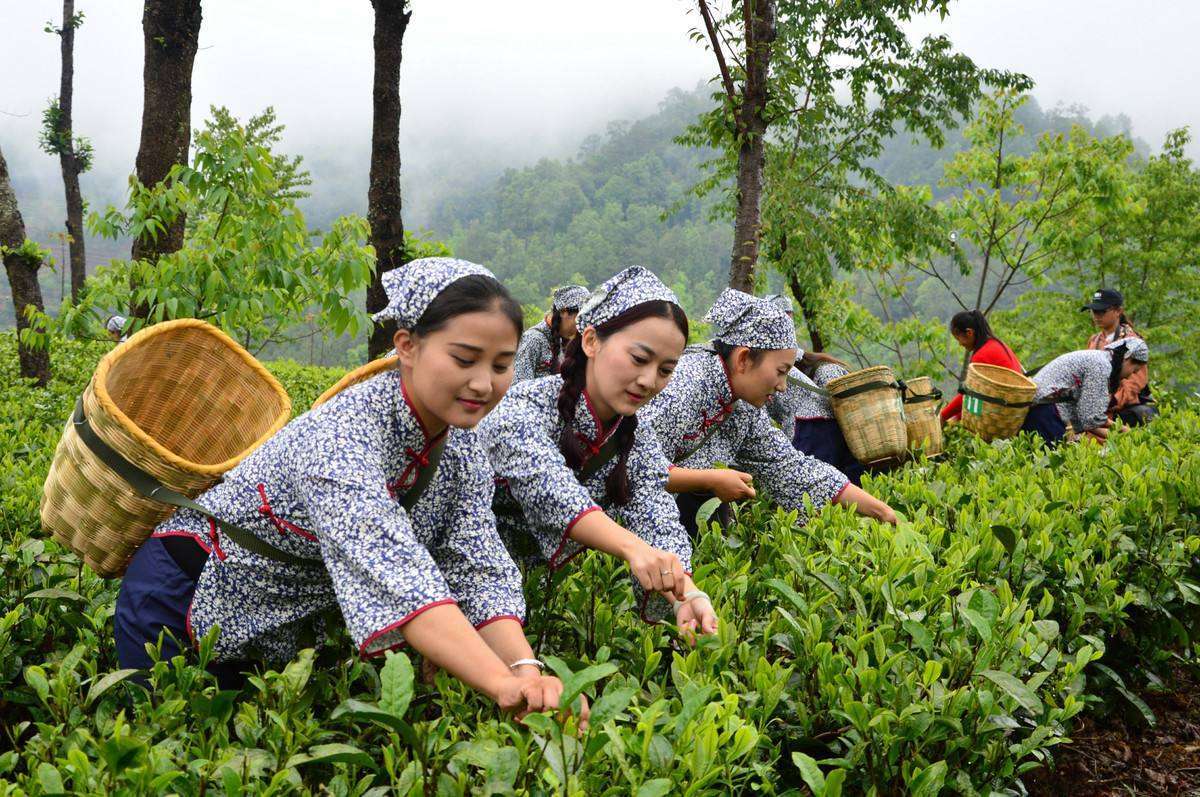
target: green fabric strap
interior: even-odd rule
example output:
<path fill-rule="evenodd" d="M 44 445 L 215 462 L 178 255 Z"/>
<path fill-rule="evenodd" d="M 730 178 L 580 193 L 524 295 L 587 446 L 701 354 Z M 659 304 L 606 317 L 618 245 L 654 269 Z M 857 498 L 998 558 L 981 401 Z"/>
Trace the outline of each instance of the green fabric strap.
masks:
<path fill-rule="evenodd" d="M 979 393 L 960 384 L 958 391 L 961 395 L 973 397 L 985 402 L 1012 408 L 1026 408 L 1054 404 L 1067 403 L 1074 400 L 1074 396 L 1068 395 L 1056 398 L 1048 398 L 1035 401 L 1017 402 L 1011 402 L 995 397 Z"/>
<path fill-rule="evenodd" d="M 963 385 L 959 385 L 958 391 L 961 395 L 972 397 L 988 403 L 1011 408 L 1025 408 L 1032 407 L 1035 403 L 1031 401 L 1019 402 L 1012 402 L 992 396 L 979 393 Z"/>
<path fill-rule="evenodd" d="M 248 530 L 217 517 L 205 508 L 183 495 L 165 486 L 161 482 L 126 459 L 101 439 L 91 427 L 85 415 L 81 396 L 77 401 L 73 418 L 74 427 L 81 440 L 102 462 L 126 481 L 139 493 L 146 498 L 182 508 L 190 509 L 215 522 L 228 537 L 247 550 L 288 565 L 309 565 L 318 564 L 319 560 L 308 559 L 274 548 Z"/>
<path fill-rule="evenodd" d="M 420 470 L 414 483 L 407 491 L 400 503 L 406 511 L 410 511 L 425 492 L 437 470 L 448 434 L 443 434 L 429 453 L 427 465 Z"/>
<path fill-rule="evenodd" d="M 619 442 L 614 432 L 599 449 L 596 454 L 584 463 L 577 475 L 578 481 L 582 484 L 593 476 L 616 455 L 619 448 Z"/>
<path fill-rule="evenodd" d="M 843 399 L 851 397 L 875 390 L 884 388 L 898 390 L 902 392 L 905 388 L 904 383 L 900 381 L 890 382 L 875 381 L 849 388 L 832 394 L 832 398 Z"/>
<path fill-rule="evenodd" d="M 907 396 L 903 400 L 905 404 L 913 404 L 940 400 L 943 394 L 940 389 L 935 387 L 932 393 L 926 394 L 919 394 Z"/>
<path fill-rule="evenodd" d="M 787 380 L 790 385 L 795 386 L 814 394 L 824 397 L 830 397 L 829 391 L 814 384 L 810 384 L 807 382 L 788 375 Z"/>
<path fill-rule="evenodd" d="M 732 416 L 732 411 L 721 422 L 713 425 L 709 429 L 693 446 L 682 453 L 676 455 L 671 464 L 678 464 L 691 456 L 701 449 L 719 430 Z"/>

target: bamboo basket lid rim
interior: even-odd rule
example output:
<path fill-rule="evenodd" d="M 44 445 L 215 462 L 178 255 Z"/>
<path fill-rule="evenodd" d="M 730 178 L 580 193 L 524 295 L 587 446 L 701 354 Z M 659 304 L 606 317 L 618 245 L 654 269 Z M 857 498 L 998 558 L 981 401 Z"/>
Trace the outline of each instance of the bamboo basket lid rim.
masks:
<path fill-rule="evenodd" d="M 269 386 L 281 401 L 281 410 L 272 424 L 248 449 L 257 448 L 286 424 L 290 416 L 291 399 L 279 381 L 257 360 L 239 344 L 218 328 L 200 319 L 184 318 L 159 323 L 143 328 L 102 357 L 94 373 L 91 383 L 93 395 L 103 411 L 112 417 L 136 440 L 172 466 L 199 474 L 220 477 L 244 458 L 244 451 L 220 463 L 206 464 L 189 461 L 169 450 L 147 433 L 121 410 L 107 390 L 107 378 L 114 363 L 123 357 L 149 344 L 153 338 L 165 332 L 181 329 L 196 329 L 214 337 L 241 358 L 244 364 Z"/>
<path fill-rule="evenodd" d="M 1024 375 L 1007 367 L 983 363 L 969 363 L 968 372 L 974 371 L 977 377 L 983 380 L 994 383 L 1003 388 L 1010 389 L 1036 389 L 1036 383 Z"/>

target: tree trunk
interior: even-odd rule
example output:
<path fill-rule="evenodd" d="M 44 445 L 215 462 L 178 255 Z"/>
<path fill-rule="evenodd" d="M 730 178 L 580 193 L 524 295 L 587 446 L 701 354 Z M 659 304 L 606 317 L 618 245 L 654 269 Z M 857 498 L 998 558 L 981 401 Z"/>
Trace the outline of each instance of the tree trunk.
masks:
<path fill-rule="evenodd" d="M 20 333 L 30 326 L 25 314 L 28 307 L 32 305 L 37 311 L 44 312 L 44 306 L 37 274 L 42 261 L 38 258 L 16 252 L 26 240 L 25 228 L 11 183 L 6 162 L 0 150 L 0 246 L 5 249 L 3 260 L 10 286 L 18 336 L 18 355 L 21 376 L 34 379 L 39 386 L 45 386 L 50 378 L 50 363 L 48 350 L 32 348 L 20 342 Z"/>
<path fill-rule="evenodd" d="M 775 0 L 745 0 L 744 20 L 746 33 L 746 72 L 742 101 L 738 110 L 739 147 L 736 184 L 737 200 L 729 286 L 749 293 L 753 286 L 754 270 L 757 264 L 761 229 L 760 206 L 763 182 L 765 135 L 767 124 L 765 113 L 771 49 L 776 36 Z"/>
<path fill-rule="evenodd" d="M 74 0 L 64 0 L 62 29 L 60 33 L 61 43 L 61 75 L 59 99 L 60 111 L 58 129 L 59 140 L 66 144 L 59 151 L 60 165 L 64 184 L 67 215 L 66 228 L 69 235 L 70 271 L 72 300 L 77 302 L 86 277 L 86 263 L 83 224 L 83 204 L 79 182 L 80 166 L 76 153 L 72 119 L 73 89 Z"/>
<path fill-rule="evenodd" d="M 795 276 L 791 276 L 789 280 L 791 290 L 801 308 L 802 317 L 809 332 L 812 352 L 821 352 L 825 351 L 823 338 L 818 327 L 815 310 L 798 280 Z"/>
<path fill-rule="evenodd" d="M 201 22 L 201 0 L 145 0 L 143 22 L 145 60 L 143 73 L 144 93 L 140 143 L 136 161 L 136 177 L 144 186 L 151 187 L 163 181 L 175 164 L 187 164 L 190 141 L 190 110 L 192 99 L 192 72 Z M 185 218 L 181 215 L 155 239 L 148 235 L 135 238 L 130 256 L 135 260 L 155 261 L 162 255 L 182 249 Z M 131 302 L 130 313 L 136 317 L 145 318 L 150 310 L 144 303 Z"/>
<path fill-rule="evenodd" d="M 399 142 L 401 107 L 399 84 L 403 39 L 411 14 L 407 9 L 407 0 L 371 0 L 375 11 L 374 44 L 373 126 L 368 198 L 368 219 L 370 226 L 370 241 L 376 252 L 376 269 L 366 295 L 367 313 L 379 312 L 387 305 L 387 298 L 382 283 L 383 274 L 404 264 L 406 260 L 400 181 L 401 165 Z M 368 359 L 374 360 L 390 348 L 395 331 L 394 322 L 374 324 L 368 344 Z"/>

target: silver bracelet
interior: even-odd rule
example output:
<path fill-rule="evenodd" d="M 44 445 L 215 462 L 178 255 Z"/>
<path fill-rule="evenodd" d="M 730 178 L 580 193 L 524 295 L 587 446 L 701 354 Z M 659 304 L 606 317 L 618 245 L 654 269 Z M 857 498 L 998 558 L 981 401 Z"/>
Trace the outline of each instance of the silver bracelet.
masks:
<path fill-rule="evenodd" d="M 711 599 L 709 595 L 702 590 L 697 589 L 691 591 L 685 592 L 683 601 L 672 601 L 672 606 L 674 611 L 678 611 L 679 607 L 697 598 L 703 598 L 707 600 L 711 603 Z"/>
<path fill-rule="evenodd" d="M 545 663 L 539 660 L 531 658 L 523 658 L 515 661 L 509 665 L 510 669 L 514 671 L 521 666 L 528 665 L 535 666 L 540 672 L 544 672 L 546 668 Z"/>

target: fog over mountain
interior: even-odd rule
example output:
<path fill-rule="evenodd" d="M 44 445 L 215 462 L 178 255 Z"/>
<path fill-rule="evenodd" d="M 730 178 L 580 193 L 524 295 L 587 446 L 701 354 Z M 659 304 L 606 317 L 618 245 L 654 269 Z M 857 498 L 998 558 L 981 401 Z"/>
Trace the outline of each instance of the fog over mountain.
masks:
<path fill-rule="evenodd" d="M 582 138 L 617 119 L 635 118 L 653 111 L 671 87 L 695 88 L 715 72 L 710 55 L 687 35 L 698 19 L 684 0 L 615 0 L 601 5 L 542 0 L 503 4 L 471 0 L 436 3 L 414 0 L 402 71 L 402 153 L 404 161 L 406 220 L 412 227 L 427 223 L 441 196 L 486 184 L 505 168 L 573 154 Z M 243 117 L 273 105 L 286 129 L 284 149 L 303 155 L 315 181 L 308 207 L 314 217 L 364 210 L 370 134 L 373 10 L 366 0 L 335 2 L 206 0 L 194 81 L 193 126 L 201 125 L 211 104 L 224 104 Z M 1094 116 L 1127 113 L 1134 133 L 1156 148 L 1169 128 L 1200 123 L 1200 98 L 1194 88 L 1199 73 L 1191 37 L 1200 27 L 1200 4 L 1183 0 L 1060 0 L 1054 1 L 957 2 L 946 20 L 918 19 L 909 26 L 914 36 L 943 31 L 982 65 L 1024 70 L 1036 80 L 1040 105 L 1083 104 Z M 139 2 L 96 3 L 80 0 L 76 7 L 88 16 L 76 39 L 75 129 L 95 144 L 95 168 L 83 177 L 83 192 L 93 208 L 121 200 L 136 151 L 141 109 L 142 38 Z M 61 4 L 44 0 L 0 4 L 0 136 L 31 233 L 39 238 L 62 226 L 62 191 L 57 161 L 37 150 L 41 111 L 59 84 L 58 38 L 41 30 L 61 13 Z M 89 251 L 92 260 L 104 255 L 103 247 Z"/>

